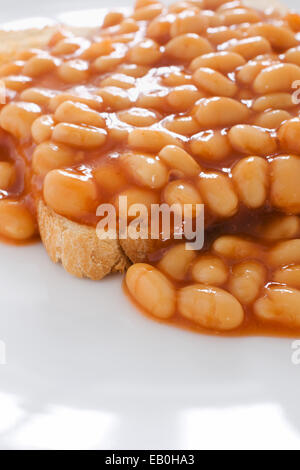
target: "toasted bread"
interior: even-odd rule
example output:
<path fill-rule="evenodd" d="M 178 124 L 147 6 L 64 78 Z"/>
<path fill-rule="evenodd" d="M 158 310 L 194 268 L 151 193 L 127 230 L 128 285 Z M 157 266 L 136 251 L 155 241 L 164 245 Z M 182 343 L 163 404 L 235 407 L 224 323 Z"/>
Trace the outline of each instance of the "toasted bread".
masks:
<path fill-rule="evenodd" d="M 95 228 L 73 222 L 57 214 L 51 209 L 45 205 L 43 201 L 39 200 L 37 204 L 38 222 L 41 238 L 49 256 L 54 263 L 61 263 L 67 272 L 80 278 L 89 278 L 95 280 L 99 280 L 111 273 L 116 272 L 124 272 L 130 264 L 120 245 L 118 240 L 101 240 L 97 235 Z"/>
<path fill-rule="evenodd" d="M 135 262 L 144 261 L 155 246 L 155 242 L 151 240 L 101 240 L 97 235 L 96 228 L 74 222 L 56 213 L 51 209 L 40 198 L 37 202 L 37 218 L 41 238 L 49 256 L 54 263 L 61 263 L 67 272 L 80 278 L 89 278 L 93 280 L 99 280 L 112 272 L 124 272 L 130 264 L 130 261 Z M 26 47 L 40 47 L 46 44 L 53 31 L 52 26 L 42 31 L 33 30 L 23 31 L 21 33 L 0 31 L 1 42 L 6 47 L 0 47 L 0 64 L 9 55 L 16 51 L 21 43 Z M 259 0 L 258 8 L 272 6 L 282 9 L 276 0 Z M 246 0 L 247 4 L 257 6 L 257 0 Z M 82 34 L 88 32 L 84 30 Z"/>

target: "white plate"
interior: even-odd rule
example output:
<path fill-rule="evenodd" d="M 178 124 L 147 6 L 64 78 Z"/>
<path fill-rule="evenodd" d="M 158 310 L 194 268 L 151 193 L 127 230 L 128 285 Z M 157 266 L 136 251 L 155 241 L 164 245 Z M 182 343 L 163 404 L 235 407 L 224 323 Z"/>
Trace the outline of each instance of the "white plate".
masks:
<path fill-rule="evenodd" d="M 131 306 L 121 290 L 121 277 L 115 276 L 98 283 L 74 279 L 65 273 L 61 267 L 52 265 L 41 245 L 17 248 L 0 244 L 0 340 L 5 341 L 6 365 L 0 365 L 0 449 L 179 449 L 300 448 L 300 409 L 299 405 L 300 367 L 292 364 L 292 340 L 257 338 L 229 339 L 201 336 L 157 324 L 143 317 Z M 1 0 L 1 20 L 7 21 L 28 16 L 54 16 L 65 10 L 80 9 L 82 2 L 78 0 L 54 0 L 50 2 L 10 0 Z M 99 1 L 86 0 L 85 7 L 99 7 Z M 110 1 L 111 6 L 125 5 L 124 1 Z M 296 7 L 296 0 L 290 0 L 288 5 Z"/>

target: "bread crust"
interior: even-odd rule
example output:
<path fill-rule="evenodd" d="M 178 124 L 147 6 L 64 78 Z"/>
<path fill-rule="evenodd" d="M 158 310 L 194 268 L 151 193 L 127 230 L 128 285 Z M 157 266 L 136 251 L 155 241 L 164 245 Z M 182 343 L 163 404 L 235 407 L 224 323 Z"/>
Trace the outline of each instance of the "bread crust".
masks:
<path fill-rule="evenodd" d="M 129 267 L 130 263 L 127 257 L 121 247 L 118 240 L 101 240 L 97 235 L 95 228 L 73 222 L 57 214 L 40 199 L 37 203 L 37 215 L 39 228 L 42 241 L 49 256 L 54 263 L 61 263 L 65 270 L 69 273 L 80 278 L 88 278 L 94 280 L 100 280 L 110 273 L 118 272 L 123 273 Z"/>

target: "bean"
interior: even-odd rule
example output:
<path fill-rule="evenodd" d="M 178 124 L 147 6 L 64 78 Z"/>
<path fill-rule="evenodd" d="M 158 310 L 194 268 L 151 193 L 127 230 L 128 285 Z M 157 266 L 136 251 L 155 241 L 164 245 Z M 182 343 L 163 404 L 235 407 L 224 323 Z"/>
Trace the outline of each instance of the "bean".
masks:
<path fill-rule="evenodd" d="M 237 328 L 244 322 L 244 314 L 243 309 L 239 302 L 232 295 L 225 291 L 216 287 L 204 286 L 200 284 L 196 284 L 181 289 L 178 294 L 178 306 L 180 314 L 184 317 L 206 328 L 215 330 L 226 331 L 232 330 Z"/>
<path fill-rule="evenodd" d="M 247 305 L 252 304 L 258 297 L 262 288 L 263 288 L 266 278 L 266 271 L 265 267 L 261 264 L 257 262 L 251 261 L 246 261 L 236 265 L 232 269 L 232 273 L 230 278 L 229 287 L 230 291 L 242 304 Z"/>
<path fill-rule="evenodd" d="M 32 238 L 35 233 L 36 229 L 34 219 L 32 215 L 25 205 L 21 202 L 7 199 L 2 199 L 0 202 L 0 234 L 5 237 L 11 239 L 18 241 L 23 241 Z"/>
<path fill-rule="evenodd" d="M 214 286 L 219 286 L 223 285 L 227 281 L 229 273 L 227 265 L 219 258 L 215 256 L 209 254 L 205 254 L 198 257 L 193 265 L 192 270 L 192 277 L 194 281 L 202 284 L 206 284 Z"/>
<path fill-rule="evenodd" d="M 70 171 L 55 169 L 47 174 L 44 181 L 43 193 L 46 204 L 57 213 L 63 216 L 76 219 L 91 213 L 92 209 L 96 211 L 97 199 L 97 192 L 95 184 L 93 180 Z"/>
<path fill-rule="evenodd" d="M 264 321 L 269 322 L 282 324 L 291 327 L 300 327 L 300 311 L 299 307 L 300 303 L 300 291 L 296 289 L 288 288 L 284 285 L 270 285 L 265 290 L 265 296 L 258 299 L 254 305 L 254 312 L 257 317 Z"/>
<path fill-rule="evenodd" d="M 258 157 L 248 157 L 239 161 L 232 170 L 233 181 L 237 189 L 240 200 L 248 207 L 254 209 L 261 207 L 265 204 L 267 198 L 269 183 L 269 170 L 267 161 Z"/>
<path fill-rule="evenodd" d="M 154 316 L 161 319 L 167 319 L 172 317 L 175 313 L 176 301 L 176 297 L 174 288 L 169 280 L 159 271 L 150 265 L 138 263 L 129 268 L 126 275 L 126 284 L 129 291 L 134 300 L 148 312 Z"/>
<path fill-rule="evenodd" d="M 182 281 L 185 279 L 190 265 L 196 256 L 195 252 L 192 250 L 187 250 L 185 245 L 187 244 L 183 243 L 173 247 L 166 252 L 161 260 L 158 265 L 158 268 L 170 277 L 178 281 Z"/>

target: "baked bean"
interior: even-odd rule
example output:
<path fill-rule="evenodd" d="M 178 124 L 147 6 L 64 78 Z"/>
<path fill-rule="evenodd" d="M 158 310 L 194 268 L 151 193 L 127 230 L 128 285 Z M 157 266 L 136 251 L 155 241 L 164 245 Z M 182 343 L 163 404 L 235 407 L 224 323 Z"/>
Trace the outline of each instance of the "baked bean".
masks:
<path fill-rule="evenodd" d="M 65 123 L 59 123 L 54 128 L 52 136 L 55 141 L 76 147 L 85 149 L 89 149 L 96 148 L 102 146 L 105 142 L 107 137 L 107 133 L 104 129 L 91 127 L 85 127 L 73 124 Z"/>
<path fill-rule="evenodd" d="M 233 169 L 232 173 L 233 181 L 237 189 L 240 200 L 248 207 L 254 209 L 261 207 L 266 203 L 269 184 L 269 170 L 267 161 L 265 159 L 258 157 L 247 157 L 238 162 Z"/>
<path fill-rule="evenodd" d="M 242 304 L 247 305 L 251 304 L 258 298 L 259 294 L 265 283 L 266 277 L 266 271 L 265 267 L 261 264 L 257 262 L 251 261 L 246 261 L 233 266 L 231 275 L 229 283 L 229 290 Z"/>
<path fill-rule="evenodd" d="M 288 288 L 284 285 L 270 285 L 265 290 L 265 296 L 257 300 L 254 306 L 254 312 L 257 317 L 264 321 L 282 324 L 291 327 L 299 327 L 300 323 L 300 311 L 299 307 L 300 303 L 300 291 L 296 289 Z"/>
<path fill-rule="evenodd" d="M 261 127 L 268 129 L 278 129 L 281 125 L 282 123 L 291 119 L 291 114 L 284 110 L 283 110 L 277 109 L 279 110 L 272 110 L 268 112 L 261 113 L 256 119 L 255 121 L 255 125 Z"/>
<path fill-rule="evenodd" d="M 248 33 L 251 35 L 264 37 L 271 45 L 275 49 L 286 50 L 297 45 L 298 44 L 294 33 L 290 29 L 283 26 L 277 25 L 270 23 L 263 23 L 259 24 L 250 26 Z"/>
<path fill-rule="evenodd" d="M 129 108 L 132 102 L 127 92 L 121 88 L 115 87 L 105 87 L 101 89 L 98 89 L 97 93 L 103 100 L 105 108 L 109 108 L 114 111 L 117 111 Z"/>
<path fill-rule="evenodd" d="M 237 80 L 244 85 L 248 85 L 246 86 L 252 85 L 253 82 L 257 76 L 267 65 L 262 61 L 252 60 L 253 61 L 249 61 L 244 65 L 237 71 L 236 76 Z M 270 61 L 268 61 L 268 65 L 272 65 Z"/>
<path fill-rule="evenodd" d="M 64 30 L 60 29 L 51 35 L 50 39 L 47 44 L 49 48 L 53 48 L 59 41 L 72 37 L 70 33 Z"/>
<path fill-rule="evenodd" d="M 105 127 L 105 121 L 103 117 L 96 111 L 90 108 L 86 105 L 82 103 L 78 103 L 70 101 L 64 101 L 56 110 L 54 116 L 57 122 L 65 122 L 75 124 L 82 124 L 90 126 L 99 127 Z"/>
<path fill-rule="evenodd" d="M 154 4 L 159 4 L 161 3 L 156 0 L 136 0 L 134 8 L 135 8 L 135 10 Z"/>
<path fill-rule="evenodd" d="M 14 103 L 7 104 L 1 111 L 0 116 L 0 124 L 3 129 L 10 133 L 15 137 L 22 140 L 26 140 L 30 139 L 31 135 L 31 126 L 34 121 L 41 113 L 41 108 L 37 105 L 33 103 L 23 102 L 18 102 Z"/>
<path fill-rule="evenodd" d="M 300 18 L 298 13 L 293 12 L 289 12 L 285 15 L 284 19 L 288 24 L 291 29 L 296 32 L 299 32 L 300 30 Z"/>
<path fill-rule="evenodd" d="M 200 172 L 200 167 L 196 161 L 186 151 L 179 147 L 172 145 L 168 145 L 161 150 L 159 154 L 159 158 L 167 165 L 173 169 L 179 170 L 185 175 L 192 177 L 198 175 Z"/>
<path fill-rule="evenodd" d="M 107 13 L 103 21 L 103 27 L 105 28 L 117 25 L 121 23 L 124 18 L 124 14 L 122 12 L 118 11 L 111 11 Z"/>
<path fill-rule="evenodd" d="M 237 212 L 239 203 L 238 198 L 231 181 L 227 175 L 217 172 L 208 172 L 206 173 L 201 173 L 198 182 L 198 186 L 205 202 L 214 214 L 221 217 L 228 217 L 232 216 Z"/>
<path fill-rule="evenodd" d="M 89 213 L 96 208 L 97 202 L 97 192 L 95 182 L 86 176 L 79 175 L 73 172 L 64 170 L 54 169 L 47 174 L 44 181 L 43 192 L 45 203 L 57 213 L 66 217 L 73 218 L 81 217 Z"/>
<path fill-rule="evenodd" d="M 230 51 L 241 55 L 244 59 L 249 60 L 263 54 L 269 53 L 271 52 L 271 48 L 270 44 L 267 40 L 263 38 L 258 36 L 259 37 L 253 37 L 242 39 L 232 39 L 226 42 L 219 46 L 219 51 L 226 50 Z"/>
<path fill-rule="evenodd" d="M 66 37 L 57 42 L 53 47 L 51 51 L 52 54 L 55 55 L 61 56 L 62 55 L 69 55 L 73 54 L 80 49 L 82 41 L 83 41 L 88 44 L 87 40 L 83 40 L 83 38 L 67 37 Z"/>
<path fill-rule="evenodd" d="M 204 0 L 204 7 L 208 9 L 214 10 L 218 8 L 224 3 L 225 3 L 225 0 Z"/>
<path fill-rule="evenodd" d="M 21 73 L 25 63 L 24 61 L 18 60 L 19 61 L 8 62 L 10 63 L 5 63 L 0 65 L 0 77 L 10 76 L 12 75 L 13 76 L 18 74 Z"/>
<path fill-rule="evenodd" d="M 143 149 L 149 152 L 159 152 L 164 146 L 171 145 L 182 146 L 179 140 L 174 137 L 169 133 L 162 130 L 151 129 L 144 128 L 139 129 L 134 129 L 129 135 L 129 144 L 132 148 L 137 149 Z"/>
<path fill-rule="evenodd" d="M 181 59 L 186 61 L 190 61 L 199 56 L 213 51 L 212 47 L 208 40 L 193 33 L 188 33 L 176 37 L 170 40 L 167 44 L 165 48 L 166 54 L 177 59 Z"/>
<path fill-rule="evenodd" d="M 278 136 L 280 143 L 282 149 L 289 152 L 294 153 L 300 153 L 300 142 L 299 138 L 300 126 L 300 118 L 295 118 L 287 121 L 288 122 L 283 123 L 278 132 Z"/>
<path fill-rule="evenodd" d="M 119 211 L 120 197 L 126 197 L 127 205 L 127 215 L 128 219 L 136 218 L 136 214 L 135 216 L 130 215 L 130 208 L 136 204 L 145 206 L 148 210 L 148 214 L 151 214 L 151 209 L 153 204 L 159 204 L 159 195 L 155 192 L 153 190 L 149 190 L 144 188 L 134 187 L 130 187 L 118 193 L 118 195 L 114 201 L 115 206 L 118 212 Z"/>
<path fill-rule="evenodd" d="M 193 155 L 197 156 L 198 158 L 209 162 L 212 161 L 221 161 L 229 157 L 232 151 L 232 148 L 229 141 L 228 136 L 226 133 L 218 131 L 203 131 L 193 136 L 190 142 L 190 149 Z"/>
<path fill-rule="evenodd" d="M 221 73 L 209 68 L 199 68 L 193 75 L 193 79 L 194 81 L 200 89 L 203 89 L 212 95 L 229 97 L 233 97 L 237 93 L 238 89 L 234 82 L 223 75 Z"/>
<path fill-rule="evenodd" d="M 83 82 L 87 80 L 89 75 L 89 63 L 80 59 L 75 60 L 71 60 L 63 63 L 58 69 L 58 74 L 60 78 L 64 81 L 68 83 L 74 83 Z"/>
<path fill-rule="evenodd" d="M 147 31 L 147 35 L 151 38 L 159 40 L 159 39 L 167 37 L 169 40 L 171 25 L 175 18 L 175 16 L 171 14 L 169 14 L 169 15 L 156 17 L 149 25 Z"/>
<path fill-rule="evenodd" d="M 295 81 L 300 80 L 300 69 L 297 65 L 291 64 L 275 64 L 261 71 L 258 75 L 254 81 L 253 87 L 254 91 L 260 94 L 281 92 L 290 91 L 292 90 L 292 86 Z"/>
<path fill-rule="evenodd" d="M 259 22 L 261 18 L 259 14 L 254 10 L 243 8 L 232 8 L 234 9 L 230 9 L 223 11 L 221 16 L 222 22 L 225 26 L 237 25 L 245 23 L 255 23 Z"/>
<path fill-rule="evenodd" d="M 288 266 L 278 269 L 274 274 L 274 281 L 278 283 L 285 284 L 292 287 L 299 289 L 300 289 L 300 265 L 296 265 L 294 266 Z"/>
<path fill-rule="evenodd" d="M 162 78 L 164 85 L 171 87 L 173 87 L 185 85 L 191 85 L 192 83 L 192 77 L 179 71 L 172 71 Z"/>
<path fill-rule="evenodd" d="M 241 153 L 256 155 L 271 155 L 275 153 L 277 148 L 277 143 L 275 137 L 269 132 L 266 129 L 255 126 L 247 125 L 239 125 L 232 127 L 228 134 L 229 139 L 231 144 L 234 149 Z"/>
<path fill-rule="evenodd" d="M 195 116 L 202 128 L 207 128 L 226 127 L 245 122 L 250 118 L 250 110 L 243 104 L 233 99 L 224 97 L 214 97 L 207 99 L 202 99 L 196 103 L 195 110 Z"/>
<path fill-rule="evenodd" d="M 159 89 L 161 90 L 150 92 L 142 92 L 139 96 L 137 102 L 138 107 L 157 109 L 156 110 L 163 112 L 165 110 L 167 102 L 167 98 L 169 93 L 169 89 Z"/>
<path fill-rule="evenodd" d="M 224 74 L 227 74 L 242 66 L 246 63 L 244 58 L 239 54 L 232 52 L 224 51 L 222 52 L 215 52 L 203 55 L 194 59 L 190 65 L 191 70 L 195 71 L 200 68 L 209 68 L 220 72 Z"/>
<path fill-rule="evenodd" d="M 283 241 L 278 243 L 273 247 L 269 250 L 268 259 L 269 263 L 273 266 L 285 266 L 291 264 L 296 264 L 300 263 L 300 239 L 293 239 L 291 240 Z"/>
<path fill-rule="evenodd" d="M 102 39 L 99 41 L 93 42 L 88 48 L 83 51 L 80 57 L 81 59 L 86 60 L 94 60 L 102 56 L 108 57 L 113 51 L 113 47 L 112 42 L 110 39 Z"/>
<path fill-rule="evenodd" d="M 274 207 L 275 207 L 291 214 L 297 214 L 300 210 L 300 188 L 299 184 L 300 164 L 300 157 L 296 156 L 281 156 L 274 159 L 271 163 L 271 201 Z"/>
<path fill-rule="evenodd" d="M 189 110 L 194 105 L 196 101 L 203 97 L 203 94 L 199 92 L 195 86 L 191 85 L 182 85 L 184 86 L 179 86 L 175 88 L 168 94 L 167 99 L 168 104 L 174 109 L 179 112 L 183 112 Z"/>
<path fill-rule="evenodd" d="M 126 285 L 133 299 L 149 313 L 158 318 L 167 319 L 173 316 L 175 312 L 176 302 L 176 296 L 174 287 L 164 274 L 152 266 L 145 264 L 137 263 L 129 268 L 126 275 Z"/>
<path fill-rule="evenodd" d="M 178 307 L 180 314 L 184 317 L 197 323 L 203 327 L 216 330 L 225 331 L 236 329 L 243 323 L 244 317 L 243 309 L 239 302 L 232 295 L 225 291 L 216 287 L 204 286 L 200 284 L 196 284 L 180 289 L 178 296 Z"/>
<path fill-rule="evenodd" d="M 139 29 L 139 27 L 135 20 L 131 18 L 127 18 L 123 20 L 119 27 L 119 33 L 123 33 L 124 34 L 129 33 L 133 33 L 138 31 Z"/>
<path fill-rule="evenodd" d="M 24 61 L 28 60 L 34 56 L 44 53 L 43 52 L 41 49 L 34 48 L 30 48 L 30 49 L 21 50 L 16 56 L 16 60 L 20 60 Z"/>
<path fill-rule="evenodd" d="M 70 166 L 75 163 L 82 159 L 82 155 L 69 147 L 62 144 L 56 144 L 52 142 L 48 141 L 37 145 L 34 151 L 32 159 L 32 167 L 34 172 L 39 175 L 44 176 L 50 171 L 54 169 L 58 169 L 63 167 Z"/>
<path fill-rule="evenodd" d="M 135 86 L 135 79 L 125 74 L 113 74 L 100 82 L 101 87 L 111 86 L 120 88 L 125 89 L 129 89 Z"/>
<path fill-rule="evenodd" d="M 166 168 L 164 164 L 157 158 L 151 156 L 138 153 L 123 153 L 120 158 L 123 164 L 125 169 L 136 182 L 141 185 L 154 189 L 162 188 L 167 182 L 168 178 L 168 173 Z"/>
<path fill-rule="evenodd" d="M 128 55 L 129 60 L 133 63 L 139 65 L 153 65 L 161 59 L 162 53 L 159 45 L 154 41 L 150 39 L 146 39 L 131 48 Z"/>
<path fill-rule="evenodd" d="M 170 5 L 168 9 L 169 11 L 169 12 L 177 14 L 182 12 L 188 9 L 191 9 L 192 6 L 190 2 L 184 1 L 179 1 Z M 195 7 L 195 12 L 197 12 L 197 10 Z"/>
<path fill-rule="evenodd" d="M 207 254 L 199 256 L 193 265 L 191 274 L 194 281 L 203 284 L 208 284 L 214 286 L 219 286 L 223 285 L 227 281 L 229 273 L 228 267 L 226 265 L 220 258 Z"/>
<path fill-rule="evenodd" d="M 16 174 L 15 169 L 12 163 L 8 162 L 0 161 L 0 190 L 8 190 L 10 187 L 14 182 L 16 178 Z"/>
<path fill-rule="evenodd" d="M 129 128 L 116 125 L 117 126 L 110 126 L 110 128 L 108 128 L 109 139 L 117 143 L 126 143 L 128 142 L 129 132 Z"/>
<path fill-rule="evenodd" d="M 276 241 L 285 239 L 294 238 L 300 235 L 300 218 L 296 216 L 277 216 L 270 217 L 272 218 L 268 220 L 263 222 L 259 228 L 258 232 L 259 236 L 267 240 Z"/>
<path fill-rule="evenodd" d="M 23 102 L 24 101 L 32 102 L 40 106 L 47 106 L 49 103 L 51 98 L 55 97 L 57 94 L 56 92 L 48 89 L 39 88 L 33 87 L 35 88 L 30 88 L 25 90 L 21 93 L 20 98 Z"/>
<path fill-rule="evenodd" d="M 13 90 L 17 92 L 21 92 L 29 86 L 30 86 L 32 82 L 32 78 L 30 77 L 25 76 L 21 75 L 16 75 L 18 76 L 12 76 L 4 77 L 2 80 L 6 87 L 7 88 Z"/>
<path fill-rule="evenodd" d="M 94 170 L 93 175 L 98 186 L 100 190 L 111 193 L 116 193 L 120 191 L 126 185 L 127 181 L 126 175 L 123 174 L 120 168 L 115 165 L 111 164 L 106 164 L 99 167 Z"/>
<path fill-rule="evenodd" d="M 207 30 L 207 34 L 206 35 L 211 44 L 215 46 L 226 44 L 231 40 L 236 39 L 240 39 L 242 38 L 242 34 L 239 30 L 224 26 L 219 26 L 217 27 L 212 27 Z"/>
<path fill-rule="evenodd" d="M 148 73 L 149 69 L 149 67 L 140 65 L 132 64 L 121 64 L 117 69 L 118 73 L 121 73 L 128 76 L 136 78 L 140 78 L 144 76 Z"/>
<path fill-rule="evenodd" d="M 243 3 L 241 1 L 235 0 L 233 1 L 229 1 L 222 4 L 218 7 L 217 12 L 219 13 L 223 12 L 227 10 L 230 10 L 238 8 L 243 7 Z"/>
<path fill-rule="evenodd" d="M 300 66 L 300 48 L 298 45 L 297 47 L 289 49 L 284 55 L 284 59 L 286 62 L 294 64 Z"/>
<path fill-rule="evenodd" d="M 222 25 L 222 21 L 220 15 L 219 16 L 216 12 L 209 10 L 201 10 L 201 14 L 208 22 L 208 27 L 206 30 L 206 32 L 212 28 L 214 28 Z"/>
<path fill-rule="evenodd" d="M 82 103 L 94 109 L 99 110 L 103 110 L 103 100 L 100 96 L 88 94 L 84 95 L 79 95 L 75 93 L 74 94 L 70 93 L 61 93 L 56 95 L 52 98 L 49 103 L 49 108 L 51 112 L 55 112 L 58 106 L 59 106 L 66 101 L 70 101 Z"/>
<path fill-rule="evenodd" d="M 42 115 L 33 122 L 31 129 L 32 136 L 35 143 L 39 144 L 43 142 L 51 139 L 52 134 L 54 127 L 54 121 L 52 115 Z"/>
<path fill-rule="evenodd" d="M 154 124 L 158 121 L 158 117 L 156 113 L 147 109 L 139 108 L 132 108 L 125 111 L 118 112 L 118 118 L 122 121 L 130 125 L 137 127 L 149 127 Z"/>
<path fill-rule="evenodd" d="M 93 66 L 97 72 L 102 73 L 107 73 L 115 69 L 115 67 L 122 63 L 124 59 L 126 54 L 124 50 L 119 52 L 112 52 L 111 54 L 103 56 L 98 57 L 93 63 Z"/>
<path fill-rule="evenodd" d="M 195 187 L 191 184 L 183 180 L 175 180 L 167 184 L 165 188 L 164 193 L 164 199 L 166 203 L 170 206 L 177 205 L 181 207 L 180 212 L 182 214 L 189 217 L 195 217 L 199 215 L 202 209 L 197 205 L 202 205 L 203 203 L 201 196 Z M 180 208 L 175 207 L 175 212 L 177 212 Z M 186 205 L 190 205 L 192 207 L 183 207 Z"/>
<path fill-rule="evenodd" d="M 172 37 L 174 37 L 188 33 L 195 33 L 200 34 L 204 33 L 209 25 L 209 21 L 205 16 L 201 14 L 201 12 L 196 13 L 192 10 L 185 10 L 178 14 L 175 20 L 172 24 L 170 31 Z"/>
<path fill-rule="evenodd" d="M 186 250 L 186 244 L 182 243 L 173 247 L 166 252 L 163 257 L 158 264 L 158 268 L 162 271 L 167 275 L 177 281 L 181 281 L 185 280 L 190 264 L 192 263 L 196 256 L 195 252 L 192 250 Z"/>
<path fill-rule="evenodd" d="M 171 132 L 183 135 L 184 136 L 191 136 L 199 131 L 199 125 L 197 121 L 191 116 L 181 116 L 174 118 L 170 119 L 166 119 L 164 122 L 164 126 Z"/>
<path fill-rule="evenodd" d="M 37 56 L 33 57 L 26 62 L 23 68 L 23 74 L 30 77 L 38 77 L 45 74 L 49 74 L 54 71 L 59 64 L 59 62 L 52 57 L 47 55 Z"/>
<path fill-rule="evenodd" d="M 246 258 L 259 257 L 260 253 L 259 246 L 252 242 L 237 236 L 225 235 L 220 237 L 214 242 L 213 247 L 213 251 L 219 255 L 234 260 L 243 260 Z"/>
<path fill-rule="evenodd" d="M 295 106 L 292 95 L 288 93 L 282 93 L 273 93 L 266 95 L 260 97 L 255 100 L 253 106 L 252 105 L 253 110 L 258 111 L 263 111 L 271 109 L 287 109 L 291 108 Z"/>
<path fill-rule="evenodd" d="M 6 199 L 2 199 L 0 202 L 0 233 L 1 235 L 10 239 L 18 241 L 22 241 L 30 239 L 34 235 L 36 230 L 34 218 L 30 212 L 22 202 Z"/>
<path fill-rule="evenodd" d="M 153 19 L 159 15 L 162 11 L 162 5 L 158 3 L 153 3 L 153 4 L 143 7 L 139 8 L 134 12 L 133 17 L 136 21 L 148 21 Z"/>

